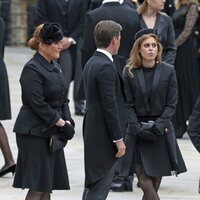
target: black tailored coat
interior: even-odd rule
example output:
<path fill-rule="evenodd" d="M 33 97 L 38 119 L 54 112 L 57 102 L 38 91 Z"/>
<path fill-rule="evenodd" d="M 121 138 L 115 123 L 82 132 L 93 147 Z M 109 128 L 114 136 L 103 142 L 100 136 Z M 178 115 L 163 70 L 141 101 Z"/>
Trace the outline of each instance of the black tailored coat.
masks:
<path fill-rule="evenodd" d="M 112 62 L 107 56 L 100 52 L 95 52 L 91 59 L 87 63 L 83 72 L 83 79 L 86 97 L 86 113 L 84 118 L 83 129 L 84 146 L 85 164 L 85 187 L 94 182 L 102 178 L 112 167 L 116 160 L 115 155 L 117 151 L 116 145 L 112 141 L 121 139 L 125 133 L 126 125 L 125 99 L 125 95 L 123 91 L 123 81 Z"/>
<path fill-rule="evenodd" d="M 4 60 L 5 35 L 6 29 L 4 20 L 0 17 L 0 31 L 1 29 L 0 36 L 0 120 L 12 119 L 11 118 L 11 108 L 10 101 L 9 86 L 8 77 L 6 67 Z"/>
<path fill-rule="evenodd" d="M 115 21 L 121 25 L 123 30 L 121 32 L 121 38 L 120 47 L 118 53 L 119 58 L 121 62 L 125 64 L 126 59 L 128 58 L 132 47 L 134 42 L 134 37 L 135 33 L 139 30 L 140 27 L 139 22 L 139 17 L 136 11 L 133 9 L 124 4 L 121 4 L 117 2 L 108 2 L 110 3 L 105 3 L 98 8 L 87 13 L 85 21 L 84 31 L 83 36 L 82 57 L 82 66 L 84 67 L 85 64 L 88 60 L 93 54 L 96 48 L 95 43 L 94 36 L 93 31 L 94 33 L 94 28 L 97 23 L 102 20 L 111 20 Z"/>
<path fill-rule="evenodd" d="M 51 64 L 38 53 L 36 53 L 25 65 L 22 72 L 20 79 L 20 83 L 22 88 L 22 106 L 19 113 L 14 126 L 14 131 L 18 134 L 27 134 L 45 138 L 48 138 L 52 135 L 58 133 L 59 128 L 55 125 L 59 118 L 63 118 L 64 120 L 68 120 L 73 121 L 71 118 L 68 105 L 69 100 L 66 97 L 66 92 L 67 92 L 65 80 L 64 79 L 59 65 L 55 62 Z"/>
<path fill-rule="evenodd" d="M 125 162 L 124 166 L 130 166 L 121 172 L 127 174 L 135 160 L 133 155 L 135 151 L 139 152 L 145 172 L 149 175 L 154 176 L 158 176 L 171 175 L 171 171 L 175 170 L 180 173 L 186 170 L 185 165 L 183 160 L 175 138 L 174 129 L 171 122 L 171 118 L 175 112 L 177 101 L 177 82 L 174 67 L 165 63 L 158 63 L 156 66 L 150 97 L 148 97 L 146 87 L 144 76 L 142 67 L 133 70 L 134 77 L 132 78 L 125 73 L 124 84 L 125 82 L 125 90 L 127 101 L 128 122 L 127 141 L 127 150 L 128 154 L 124 157 Z M 149 119 L 154 118 L 156 127 L 163 135 L 158 137 L 158 139 L 154 142 L 148 143 L 138 139 L 137 136 L 142 129 L 140 123 L 141 119 L 149 117 Z M 170 162 L 166 163 L 164 158 L 165 153 Z M 162 145 L 160 145 L 160 141 L 162 141 Z"/>
<path fill-rule="evenodd" d="M 154 28 L 156 35 L 158 35 L 160 43 L 162 44 L 163 50 L 162 59 L 163 61 L 168 63 L 169 64 L 174 65 L 176 55 L 176 51 L 175 34 L 173 25 L 172 21 L 170 17 L 164 13 L 159 12 L 157 13 L 156 22 Z M 141 28 L 147 28 L 147 26 L 144 21 L 141 15 L 140 18 L 140 22 Z"/>

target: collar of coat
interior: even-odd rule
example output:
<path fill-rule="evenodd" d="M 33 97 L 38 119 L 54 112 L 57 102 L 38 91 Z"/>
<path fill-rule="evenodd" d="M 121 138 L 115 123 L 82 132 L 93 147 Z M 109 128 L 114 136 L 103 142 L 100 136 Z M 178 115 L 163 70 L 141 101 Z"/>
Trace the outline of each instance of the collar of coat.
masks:
<path fill-rule="evenodd" d="M 57 61 L 53 61 L 50 63 L 38 52 L 36 52 L 34 56 L 35 59 L 39 61 L 37 62 L 39 62 L 43 65 L 46 70 L 51 71 L 55 70 L 55 68 L 59 68 L 57 63 L 55 62 Z"/>

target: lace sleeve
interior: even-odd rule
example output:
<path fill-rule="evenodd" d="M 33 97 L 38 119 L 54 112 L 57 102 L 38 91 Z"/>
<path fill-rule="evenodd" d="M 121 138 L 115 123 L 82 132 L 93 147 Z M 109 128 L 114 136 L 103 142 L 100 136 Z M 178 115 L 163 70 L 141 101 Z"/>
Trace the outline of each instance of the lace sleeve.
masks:
<path fill-rule="evenodd" d="M 189 8 L 186 16 L 186 20 L 185 23 L 184 28 L 181 34 L 177 37 L 176 42 L 177 47 L 178 47 L 184 43 L 187 39 L 191 33 L 194 26 L 198 17 L 198 9 L 196 5 L 194 4 L 192 4 Z"/>

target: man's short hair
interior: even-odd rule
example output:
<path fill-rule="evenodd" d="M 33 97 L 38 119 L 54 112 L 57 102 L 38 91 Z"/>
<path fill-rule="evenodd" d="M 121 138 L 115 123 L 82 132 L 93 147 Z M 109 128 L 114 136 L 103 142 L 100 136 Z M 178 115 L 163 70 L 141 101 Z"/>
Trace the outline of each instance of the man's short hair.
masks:
<path fill-rule="evenodd" d="M 120 24 L 115 22 L 116 21 L 108 20 L 103 20 L 99 22 L 98 22 L 95 27 L 94 31 L 94 35 L 95 41 L 97 48 L 107 48 L 109 45 L 111 41 L 114 37 L 118 37 L 120 34 L 120 30 L 121 32 L 122 28 Z"/>

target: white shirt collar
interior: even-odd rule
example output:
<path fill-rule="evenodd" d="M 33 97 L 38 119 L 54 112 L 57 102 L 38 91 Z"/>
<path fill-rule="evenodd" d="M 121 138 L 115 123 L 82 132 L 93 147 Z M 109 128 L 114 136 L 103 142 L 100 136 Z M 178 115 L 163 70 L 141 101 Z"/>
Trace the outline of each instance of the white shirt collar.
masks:
<path fill-rule="evenodd" d="M 123 0 L 103 0 L 102 4 L 110 2 L 119 2 L 121 4 L 125 1 Z"/>
<path fill-rule="evenodd" d="M 113 62 L 113 58 L 111 54 L 107 51 L 103 49 L 97 48 L 97 50 L 95 50 L 104 54 Z"/>

